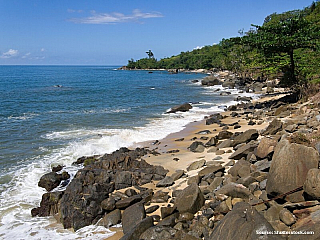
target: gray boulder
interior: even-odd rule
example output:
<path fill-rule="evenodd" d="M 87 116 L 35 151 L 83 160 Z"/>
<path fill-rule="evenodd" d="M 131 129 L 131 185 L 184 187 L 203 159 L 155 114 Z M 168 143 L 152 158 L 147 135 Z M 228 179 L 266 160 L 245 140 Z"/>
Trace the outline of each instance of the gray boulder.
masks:
<path fill-rule="evenodd" d="M 209 77 L 205 77 L 201 82 L 202 85 L 208 86 L 221 85 L 222 83 L 222 81 L 218 79 L 213 77 L 214 76 L 207 76 Z"/>
<path fill-rule="evenodd" d="M 310 169 L 307 174 L 305 183 L 304 184 L 304 191 L 309 195 L 311 199 L 316 199 L 320 200 L 320 170 L 316 168 L 312 168 L 314 169 Z"/>
<path fill-rule="evenodd" d="M 265 130 L 262 135 L 273 135 L 275 134 L 282 129 L 282 122 L 280 120 L 276 119 L 274 119 L 268 126 Z"/>
<path fill-rule="evenodd" d="M 295 234 L 297 235 L 289 235 L 288 239 L 291 240 L 299 240 L 301 239 L 316 240 L 320 239 L 320 233 L 319 229 L 320 219 L 320 211 L 319 206 L 314 206 L 316 207 L 312 207 L 299 210 L 303 211 L 305 215 L 305 217 L 300 219 L 293 225 L 291 229 L 294 231 L 309 232 L 313 232 L 313 234 L 303 235 Z"/>
<path fill-rule="evenodd" d="M 173 177 L 167 176 L 165 178 L 160 181 L 156 184 L 156 187 L 165 187 L 172 186 L 174 184 L 174 180 L 171 178 Z"/>
<path fill-rule="evenodd" d="M 168 111 L 166 112 L 169 113 L 184 112 L 186 112 L 190 110 L 191 108 L 192 110 L 192 106 L 188 103 L 184 103 L 184 104 L 177 106 L 173 107 Z"/>
<path fill-rule="evenodd" d="M 123 212 L 122 221 L 122 226 L 124 234 L 126 234 L 132 230 L 137 224 L 139 222 L 146 217 L 146 215 L 144 207 L 142 203 L 137 203 L 129 207 Z"/>
<path fill-rule="evenodd" d="M 200 178 L 205 176 L 209 174 L 213 174 L 220 171 L 224 171 L 225 167 L 220 164 L 214 164 L 216 165 L 212 165 L 205 168 L 198 172 L 198 175 Z"/>
<path fill-rule="evenodd" d="M 99 221 L 99 225 L 103 226 L 107 228 L 111 226 L 115 225 L 121 222 L 121 213 L 119 209 L 115 209 L 115 210 L 107 214 Z"/>
<path fill-rule="evenodd" d="M 218 143 L 218 139 L 217 139 L 214 137 L 210 138 L 210 140 L 204 145 L 207 147 L 214 146 Z"/>
<path fill-rule="evenodd" d="M 196 184 L 191 184 L 180 192 L 175 201 L 175 206 L 180 213 L 188 212 L 192 213 L 196 213 L 203 205 L 205 200 L 203 195 L 199 188 Z"/>
<path fill-rule="evenodd" d="M 299 144 L 291 143 L 290 144 L 288 140 L 284 139 L 277 144 L 272 160 L 268 177 L 266 188 L 267 193 L 272 196 L 277 196 L 279 195 L 295 189 L 301 186 L 305 183 L 307 176 L 308 171 L 313 168 L 318 168 L 319 154 L 314 148 L 309 147 Z M 301 191 L 288 195 L 286 198 L 287 201 L 295 202 L 304 201 L 304 198 Z"/>
<path fill-rule="evenodd" d="M 163 239 L 161 240 L 171 239 L 173 238 L 177 231 L 177 230 L 174 229 L 169 227 L 161 226 L 153 226 L 145 231 L 140 237 L 140 239 L 144 240 L 148 240 Z"/>
<path fill-rule="evenodd" d="M 120 240 L 135 240 L 140 239 L 140 236 L 148 229 L 154 226 L 153 222 L 153 218 L 151 217 L 147 217 L 138 222 L 134 224 L 133 228 L 129 229 L 131 230 L 125 234 Z"/>
<path fill-rule="evenodd" d="M 216 137 L 218 140 L 227 139 L 229 139 L 233 134 L 232 132 L 228 131 L 221 131 L 221 133 L 220 131 Z"/>
<path fill-rule="evenodd" d="M 219 113 L 215 114 L 214 114 L 210 116 L 210 117 L 206 119 L 206 125 L 216 124 L 220 124 L 221 123 L 221 119 L 224 117 L 220 114 Z"/>
<path fill-rule="evenodd" d="M 46 174 L 41 177 L 38 183 L 38 186 L 44 188 L 48 191 L 50 191 L 57 187 L 60 183 L 62 179 L 61 176 L 61 174 L 57 174 L 56 172 L 51 172 Z"/>
<path fill-rule="evenodd" d="M 258 138 L 259 134 L 257 130 L 255 129 L 250 129 L 238 135 L 233 139 L 233 146 L 235 146 L 242 143 L 247 143 L 251 141 L 252 140 L 256 140 Z"/>
<path fill-rule="evenodd" d="M 177 170 L 170 176 L 173 180 L 174 181 L 175 181 L 182 177 L 184 175 L 184 171 L 182 170 Z"/>
<path fill-rule="evenodd" d="M 198 169 L 204 166 L 206 162 L 206 160 L 204 159 L 200 159 L 202 160 L 196 161 L 192 163 L 187 167 L 187 171 L 190 171 Z"/>
<path fill-rule="evenodd" d="M 229 80 L 225 80 L 222 84 L 222 87 L 233 89 L 235 86 L 235 81 L 231 80 L 233 79 L 227 79 Z"/>
<path fill-rule="evenodd" d="M 149 207 L 145 210 L 147 214 L 155 212 L 158 208 L 159 210 L 159 205 L 154 205 L 150 207 Z"/>
<path fill-rule="evenodd" d="M 135 203 L 140 202 L 138 201 L 142 200 L 141 196 L 139 195 L 134 195 L 134 196 L 122 199 L 122 200 L 117 201 L 115 205 L 117 209 L 124 209 Z"/>
<path fill-rule="evenodd" d="M 242 158 L 242 157 L 246 157 L 247 156 L 249 152 L 253 152 L 256 147 L 256 144 L 254 143 L 249 143 L 245 145 L 240 147 L 230 156 L 229 155 L 229 159 L 233 159 L 238 160 Z"/>
<path fill-rule="evenodd" d="M 251 206 L 247 203 L 239 202 L 234 207 L 220 222 L 209 237 L 210 240 L 223 239 L 234 239 L 249 240 L 264 239 L 268 240 L 272 239 L 283 239 L 278 235 L 266 235 L 261 232 L 273 232 L 274 230 L 270 223 Z"/>
<path fill-rule="evenodd" d="M 227 139 L 223 141 L 217 145 L 217 148 L 227 148 L 232 146 L 232 141 L 229 139 Z"/>
<path fill-rule="evenodd" d="M 245 185 L 233 183 L 228 183 L 230 184 L 225 185 L 216 191 L 215 194 L 217 195 L 221 194 L 229 196 L 233 198 L 236 198 L 249 199 L 250 195 L 251 197 L 252 195 L 249 189 L 244 186 Z"/>
<path fill-rule="evenodd" d="M 199 141 L 197 141 L 193 142 L 189 147 L 189 150 L 193 152 L 203 152 L 205 148 L 203 143 Z"/>
<path fill-rule="evenodd" d="M 64 193 L 60 191 L 56 192 L 51 192 L 43 194 L 42 199 L 40 205 L 40 207 L 34 208 L 31 211 L 32 218 L 33 217 L 37 216 L 41 217 L 44 217 L 52 215 L 54 215 L 58 212 L 60 201 Z"/>
<path fill-rule="evenodd" d="M 115 187 L 118 191 L 118 189 L 126 188 L 132 186 L 132 174 L 128 171 L 124 171 L 117 173 L 115 177 Z"/>
<path fill-rule="evenodd" d="M 265 158 L 274 151 L 274 149 L 277 144 L 277 140 L 270 138 L 264 137 L 266 138 L 262 138 L 255 152 L 255 154 L 258 158 L 262 159 Z"/>

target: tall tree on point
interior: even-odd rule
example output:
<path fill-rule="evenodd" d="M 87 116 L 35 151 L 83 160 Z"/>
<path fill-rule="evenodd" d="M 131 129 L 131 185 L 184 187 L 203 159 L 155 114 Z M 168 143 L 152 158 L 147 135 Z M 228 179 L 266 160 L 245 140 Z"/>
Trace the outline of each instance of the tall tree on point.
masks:
<path fill-rule="evenodd" d="M 280 54 L 284 53 L 288 55 L 289 59 L 288 76 L 287 83 L 292 86 L 297 84 L 301 85 L 297 80 L 295 60 L 294 53 L 296 49 L 310 49 L 315 50 L 319 45 L 320 34 L 319 30 L 319 26 L 305 19 L 303 15 L 298 11 L 293 11 L 291 12 L 287 12 L 286 15 L 281 15 L 273 14 L 266 18 L 266 20 L 263 26 L 251 25 L 256 28 L 248 33 L 244 38 L 243 36 L 243 41 L 251 46 L 259 49 L 264 53 L 266 57 L 276 54 Z"/>

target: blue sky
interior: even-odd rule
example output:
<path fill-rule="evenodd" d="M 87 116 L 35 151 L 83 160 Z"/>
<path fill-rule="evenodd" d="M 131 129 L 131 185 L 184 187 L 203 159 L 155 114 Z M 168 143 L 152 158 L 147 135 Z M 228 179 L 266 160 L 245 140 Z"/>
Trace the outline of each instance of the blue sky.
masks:
<path fill-rule="evenodd" d="M 33 64 L 40 65 L 44 64 L 97 65 L 126 65 L 129 58 L 138 59 L 148 56 L 144 53 L 150 48 L 158 59 L 178 54 L 182 51 L 190 51 L 194 48 L 217 43 L 222 39 L 237 36 L 240 29 L 248 30 L 251 24 L 261 25 L 266 16 L 275 12 L 279 13 L 290 10 L 301 9 L 311 4 L 312 0 L 189 0 L 83 0 L 0 0 L 0 65 L 9 64 Z"/>

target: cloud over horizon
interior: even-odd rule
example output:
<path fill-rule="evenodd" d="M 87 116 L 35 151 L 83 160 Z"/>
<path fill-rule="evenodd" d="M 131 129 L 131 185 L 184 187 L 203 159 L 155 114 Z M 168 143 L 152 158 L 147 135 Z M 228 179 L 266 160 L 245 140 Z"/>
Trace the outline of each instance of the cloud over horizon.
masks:
<path fill-rule="evenodd" d="M 19 53 L 19 51 L 17 50 L 11 49 L 10 48 L 7 52 L 3 53 L 0 57 L 1 58 L 5 59 L 14 57 L 18 55 Z"/>
<path fill-rule="evenodd" d="M 127 22 L 137 22 L 142 19 L 163 17 L 163 15 L 162 14 L 158 12 L 146 13 L 141 12 L 139 9 L 134 9 L 136 10 L 133 10 L 132 14 L 127 15 L 120 13 L 116 12 L 110 13 L 96 13 L 95 11 L 91 11 L 92 16 L 83 18 L 73 18 L 67 20 L 75 23 L 88 24 L 113 24 Z"/>

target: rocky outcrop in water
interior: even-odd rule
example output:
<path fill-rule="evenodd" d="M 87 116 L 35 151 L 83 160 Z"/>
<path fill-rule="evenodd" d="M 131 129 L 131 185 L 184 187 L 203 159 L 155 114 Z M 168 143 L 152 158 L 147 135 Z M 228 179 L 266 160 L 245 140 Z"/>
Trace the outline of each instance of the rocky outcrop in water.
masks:
<path fill-rule="evenodd" d="M 47 216 L 59 212 L 61 222 L 65 228 L 73 228 L 76 230 L 85 226 L 95 223 L 107 213 L 103 204 L 108 199 L 110 194 L 115 190 L 139 185 L 150 182 L 152 180 L 159 180 L 163 179 L 168 171 L 160 166 L 153 166 L 144 161 L 141 157 L 151 152 L 142 148 L 138 148 L 134 150 L 130 150 L 126 148 L 122 148 L 113 153 L 97 158 L 84 168 L 79 170 L 64 192 L 60 192 L 58 197 L 53 201 L 51 196 L 55 193 L 49 193 L 43 197 L 40 207 L 32 210 L 32 215 Z M 119 208 L 123 208 L 123 204 L 114 205 Z M 138 201 L 142 200 L 144 196 L 139 196 Z M 129 205 L 134 203 L 134 199 Z M 53 211 L 51 206 L 55 206 Z M 114 207 L 108 208 L 113 210 Z"/>
<path fill-rule="evenodd" d="M 186 112 L 190 110 L 191 108 L 192 110 L 192 108 L 191 104 L 187 103 L 184 103 L 184 104 L 173 107 L 168 111 L 166 112 L 169 113 L 184 112 Z"/>

